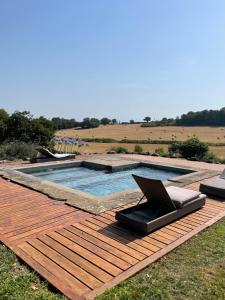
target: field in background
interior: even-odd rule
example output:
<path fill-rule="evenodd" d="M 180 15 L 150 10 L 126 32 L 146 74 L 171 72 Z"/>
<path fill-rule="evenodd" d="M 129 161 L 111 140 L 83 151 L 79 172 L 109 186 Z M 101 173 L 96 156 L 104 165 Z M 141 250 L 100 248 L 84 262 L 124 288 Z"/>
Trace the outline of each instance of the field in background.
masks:
<path fill-rule="evenodd" d="M 78 152 L 82 154 L 94 154 L 96 153 L 101 154 L 105 153 L 115 147 L 121 146 L 127 148 L 128 152 L 133 152 L 134 150 L 134 144 L 118 143 L 88 143 L 88 146 L 83 146 L 81 147 L 69 145 L 57 147 L 56 145 L 56 151 L 60 151 L 68 153 L 73 153 L 77 151 Z M 163 148 L 165 151 L 168 150 L 168 145 L 162 144 L 139 144 L 143 147 L 143 151 L 147 151 L 152 153 L 158 148 Z M 213 147 L 215 146 L 210 146 L 209 148 L 211 152 L 212 152 L 222 159 L 225 159 L 225 146 L 221 146 Z"/>
<path fill-rule="evenodd" d="M 160 127 L 147 127 L 149 128 L 140 127 L 140 124 L 130 124 L 126 125 L 115 125 L 99 126 L 98 128 L 77 130 L 72 129 L 62 130 L 57 132 L 57 135 L 66 137 L 83 138 L 110 138 L 118 140 L 126 139 L 145 140 L 174 140 L 183 141 L 192 136 L 195 135 L 203 142 L 218 143 L 225 143 L 225 127 L 180 127 L 176 126 Z"/>
<path fill-rule="evenodd" d="M 177 127 L 173 126 L 167 127 L 156 127 L 144 128 L 137 124 L 130 124 L 128 125 L 111 125 L 103 126 L 93 129 L 76 130 L 72 129 L 62 130 L 57 132 L 58 136 L 70 137 L 83 139 L 86 138 L 111 138 L 117 140 L 121 140 L 125 139 L 132 140 L 157 140 L 160 142 L 164 140 L 169 141 L 175 140 L 182 141 L 195 135 L 202 141 L 215 144 L 218 143 L 225 143 L 225 127 Z M 130 151 L 134 151 L 134 144 L 118 143 L 89 143 L 89 145 L 80 147 L 68 145 L 64 150 L 67 152 L 72 152 L 77 151 L 82 154 L 95 153 L 105 153 L 113 147 L 121 146 L 125 147 Z M 154 152 L 156 148 L 162 148 L 167 151 L 169 145 L 157 144 L 141 144 L 144 151 Z M 210 146 L 210 150 L 221 159 L 225 159 L 225 146 Z"/>

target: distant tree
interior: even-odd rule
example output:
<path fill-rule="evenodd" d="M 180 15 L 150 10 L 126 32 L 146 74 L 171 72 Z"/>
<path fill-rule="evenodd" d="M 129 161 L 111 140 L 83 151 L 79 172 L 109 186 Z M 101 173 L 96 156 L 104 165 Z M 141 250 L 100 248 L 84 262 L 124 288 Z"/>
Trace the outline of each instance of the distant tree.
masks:
<path fill-rule="evenodd" d="M 176 119 L 176 125 L 181 126 L 225 126 L 225 108 L 221 108 L 220 110 L 207 110 L 199 111 L 195 112 L 191 111 L 186 114 L 181 115 L 181 117 Z"/>
<path fill-rule="evenodd" d="M 144 118 L 144 121 L 148 123 L 149 122 L 151 121 L 151 118 L 148 116 Z"/>
<path fill-rule="evenodd" d="M 54 129 L 59 130 L 61 129 L 74 128 L 78 126 L 79 126 L 79 122 L 78 122 L 74 119 L 67 119 L 56 117 L 55 118 L 51 118 L 53 119 L 51 120 L 53 124 Z"/>
<path fill-rule="evenodd" d="M 111 123 L 114 125 L 118 123 L 117 118 L 116 120 L 115 118 L 111 120 Z"/>
<path fill-rule="evenodd" d="M 4 109 L 0 109 L 0 142 L 3 142 L 6 137 L 6 133 L 8 124 L 7 125 L 8 121 L 9 115 Z"/>
<path fill-rule="evenodd" d="M 6 133 L 7 127 L 6 123 L 4 123 L 0 118 L 0 142 L 3 142 L 4 141 L 6 137 Z"/>
<path fill-rule="evenodd" d="M 100 125 L 100 121 L 99 120 L 95 118 L 91 118 L 87 117 L 88 118 L 84 118 L 82 122 L 80 123 L 80 127 L 85 129 L 86 127 L 86 129 L 91 128 L 95 128 L 99 126 Z"/>
<path fill-rule="evenodd" d="M 129 124 L 135 124 L 135 122 L 132 118 L 129 122 L 131 123 Z"/>
<path fill-rule="evenodd" d="M 9 116 L 9 115 L 5 110 L 1 108 L 0 111 L 0 120 L 4 123 L 6 124 L 8 120 Z"/>
<path fill-rule="evenodd" d="M 105 117 L 101 119 L 100 122 L 102 125 L 107 125 L 111 123 L 111 120 L 109 118 Z"/>

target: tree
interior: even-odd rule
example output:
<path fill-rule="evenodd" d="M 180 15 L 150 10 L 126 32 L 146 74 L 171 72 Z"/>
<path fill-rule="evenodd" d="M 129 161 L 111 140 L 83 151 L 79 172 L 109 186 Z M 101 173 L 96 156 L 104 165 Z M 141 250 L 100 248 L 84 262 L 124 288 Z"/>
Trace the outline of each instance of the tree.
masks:
<path fill-rule="evenodd" d="M 8 122 L 7 135 L 10 140 L 18 140 L 26 142 L 30 142 L 30 136 L 32 132 L 31 124 L 32 116 L 29 111 L 24 111 L 22 112 L 16 111 L 9 117 Z"/>
<path fill-rule="evenodd" d="M 48 146 L 54 135 L 55 129 L 54 131 L 53 125 L 51 121 L 41 116 L 40 118 L 34 119 L 31 122 L 31 128 L 30 141 L 33 143 L 38 144 L 44 146 Z"/>
<path fill-rule="evenodd" d="M 132 118 L 129 122 L 131 123 L 129 124 L 135 124 L 135 122 Z"/>
<path fill-rule="evenodd" d="M 82 122 L 80 124 L 81 127 L 85 129 L 86 127 L 86 129 L 91 128 L 95 128 L 99 126 L 100 125 L 100 121 L 99 120 L 95 118 L 91 118 L 87 117 L 88 118 L 84 118 Z"/>
<path fill-rule="evenodd" d="M 111 123 L 111 120 L 109 118 L 105 117 L 101 119 L 100 122 L 102 125 L 107 125 Z"/>
<path fill-rule="evenodd" d="M 36 143 L 43 146 L 48 146 L 54 134 L 54 130 L 53 125 L 51 121 L 43 117 L 38 118 L 34 119 L 32 115 L 28 111 L 20 112 L 17 111 L 10 116 L 8 120 L 7 135 L 8 140 L 13 141 L 18 141 L 28 143 Z"/>
<path fill-rule="evenodd" d="M 114 125 L 118 123 L 117 118 L 116 120 L 115 118 L 111 120 L 112 124 Z"/>
<path fill-rule="evenodd" d="M 4 109 L 0 109 L 0 119 L 2 122 L 6 124 L 8 120 L 9 116 L 9 115 Z"/>
<path fill-rule="evenodd" d="M 3 142 L 4 141 L 6 137 L 6 133 L 7 127 L 5 123 L 0 119 L 0 142 Z"/>
<path fill-rule="evenodd" d="M 148 123 L 149 122 L 151 121 L 151 118 L 148 116 L 144 118 L 144 121 Z"/>
<path fill-rule="evenodd" d="M 7 125 L 8 120 L 9 116 L 7 112 L 3 109 L 0 109 L 0 142 L 3 142 L 6 137 Z"/>

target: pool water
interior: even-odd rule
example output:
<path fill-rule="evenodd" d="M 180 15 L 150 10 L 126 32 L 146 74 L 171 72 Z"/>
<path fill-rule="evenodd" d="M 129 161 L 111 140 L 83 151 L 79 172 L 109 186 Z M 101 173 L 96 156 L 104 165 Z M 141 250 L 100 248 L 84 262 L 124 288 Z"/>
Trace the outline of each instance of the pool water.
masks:
<path fill-rule="evenodd" d="M 109 173 L 102 171 L 91 169 L 84 167 L 71 167 L 55 169 L 47 169 L 36 171 L 29 171 L 29 175 L 30 174 L 39 178 L 57 183 L 73 189 L 76 189 L 89 194 L 99 197 L 105 196 L 114 193 L 137 188 L 137 185 L 131 174 L 133 174 L 149 178 L 158 179 L 164 181 L 178 176 L 184 173 L 176 171 L 165 170 L 154 168 L 141 166 L 136 168 Z"/>

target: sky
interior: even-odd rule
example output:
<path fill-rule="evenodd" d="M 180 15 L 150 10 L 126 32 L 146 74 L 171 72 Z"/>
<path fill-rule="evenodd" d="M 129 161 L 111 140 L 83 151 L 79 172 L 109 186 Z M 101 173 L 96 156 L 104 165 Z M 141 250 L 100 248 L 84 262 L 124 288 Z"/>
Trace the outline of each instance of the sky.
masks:
<path fill-rule="evenodd" d="M 175 117 L 183 113 L 205 109 L 219 109 L 225 106 L 225 0 L 219 0 L 22 0 L 0 0 L 0 106 L 11 113 L 16 110 L 29 110 L 36 116 L 43 115 L 50 118 L 58 116 L 80 120 L 87 116 L 100 118 L 105 116 L 123 121 L 132 119 L 140 120 L 149 115 L 153 120 L 165 117 Z"/>

